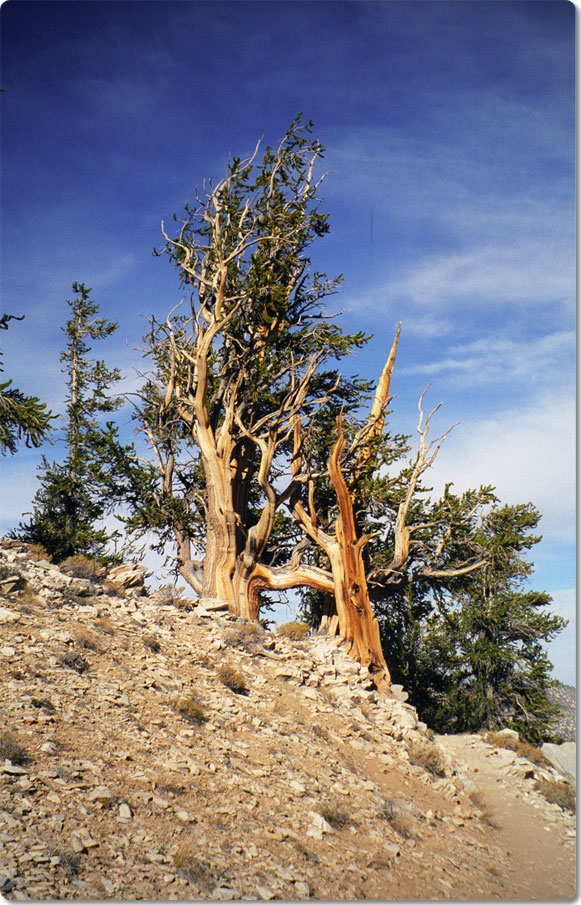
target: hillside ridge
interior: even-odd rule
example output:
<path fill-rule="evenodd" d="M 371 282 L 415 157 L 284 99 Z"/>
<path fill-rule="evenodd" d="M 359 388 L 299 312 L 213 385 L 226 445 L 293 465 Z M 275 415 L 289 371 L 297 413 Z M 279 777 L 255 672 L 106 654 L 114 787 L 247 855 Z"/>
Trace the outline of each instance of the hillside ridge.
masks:
<path fill-rule="evenodd" d="M 478 776 L 436 742 L 406 701 L 377 694 L 367 672 L 348 657 L 334 638 L 313 636 L 296 641 L 281 631 L 271 632 L 163 591 L 148 594 L 143 585 L 144 567 L 128 565 L 106 575 L 78 578 L 46 561 L 34 561 L 25 544 L 0 542 L 0 660 L 5 678 L 0 687 L 0 704 L 4 728 L 0 735 L 0 892 L 10 900 L 114 898 L 236 900 L 517 898 L 534 881 L 517 870 L 515 858 L 478 795 Z M 556 899 L 574 891 L 574 818 L 534 789 L 535 780 L 561 781 L 555 768 L 488 745 L 490 762 L 539 822 L 540 837 L 549 848 Z"/>

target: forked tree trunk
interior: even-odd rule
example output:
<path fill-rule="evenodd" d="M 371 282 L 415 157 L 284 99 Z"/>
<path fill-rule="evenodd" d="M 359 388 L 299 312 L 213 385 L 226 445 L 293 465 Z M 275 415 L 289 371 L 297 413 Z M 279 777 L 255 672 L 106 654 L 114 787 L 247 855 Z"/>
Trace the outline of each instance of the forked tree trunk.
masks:
<path fill-rule="evenodd" d="M 340 457 L 344 444 L 341 417 L 338 417 L 338 437 L 329 460 L 329 473 L 337 496 L 339 511 L 335 526 L 336 544 L 332 544 L 327 551 L 330 559 L 335 588 L 335 594 L 340 636 L 348 643 L 351 656 L 369 669 L 377 687 L 385 691 L 391 684 L 391 678 L 382 650 L 379 625 L 371 607 L 363 557 L 363 549 L 368 540 L 367 536 L 357 537 L 352 500 L 340 467 Z"/>

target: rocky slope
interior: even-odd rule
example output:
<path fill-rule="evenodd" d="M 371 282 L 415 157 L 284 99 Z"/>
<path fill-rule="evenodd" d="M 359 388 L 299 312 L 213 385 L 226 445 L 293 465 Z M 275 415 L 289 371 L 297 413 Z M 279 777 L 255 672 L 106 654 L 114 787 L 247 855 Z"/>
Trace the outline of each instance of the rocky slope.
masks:
<path fill-rule="evenodd" d="M 478 798 L 478 778 L 432 740 L 412 708 L 402 701 L 377 696 L 364 672 L 330 638 L 289 639 L 163 594 L 147 595 L 140 586 L 140 570 L 122 570 L 105 582 L 72 577 L 46 561 L 33 562 L 24 546 L 5 540 L 0 547 L 0 668 L 0 891 L 7 899 L 357 899 L 518 899 L 523 887 L 511 853 Z M 555 898 L 574 894 L 574 819 L 535 791 L 535 779 L 560 779 L 556 770 L 505 751 L 501 766 L 516 793 L 541 823 L 549 821 L 554 831 Z"/>
<path fill-rule="evenodd" d="M 554 720 L 553 729 L 555 736 L 560 737 L 565 741 L 576 742 L 576 720 L 577 716 L 576 703 L 576 688 L 562 683 L 559 683 L 550 689 L 548 695 L 549 699 L 558 705 L 560 709 L 560 715 Z"/>

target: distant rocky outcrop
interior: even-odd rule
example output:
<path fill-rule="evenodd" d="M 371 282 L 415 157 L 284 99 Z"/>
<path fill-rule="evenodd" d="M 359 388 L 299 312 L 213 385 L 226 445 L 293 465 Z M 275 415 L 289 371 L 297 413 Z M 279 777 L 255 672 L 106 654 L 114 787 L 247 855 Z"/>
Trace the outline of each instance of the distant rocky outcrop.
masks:
<path fill-rule="evenodd" d="M 552 728 L 555 737 L 561 738 L 566 742 L 576 742 L 576 719 L 577 715 L 576 706 L 576 688 L 562 683 L 559 683 L 549 689 L 548 694 L 549 700 L 558 705 L 560 709 L 560 713 L 554 722 Z"/>

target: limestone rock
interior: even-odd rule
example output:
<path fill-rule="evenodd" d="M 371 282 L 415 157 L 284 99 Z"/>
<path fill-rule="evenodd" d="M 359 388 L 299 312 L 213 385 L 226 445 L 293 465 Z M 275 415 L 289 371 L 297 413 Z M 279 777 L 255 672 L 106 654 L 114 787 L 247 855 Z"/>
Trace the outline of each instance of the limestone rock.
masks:
<path fill-rule="evenodd" d="M 114 584 L 126 589 L 137 588 L 143 588 L 147 571 L 146 567 L 133 563 L 122 564 L 110 570 L 107 576 L 108 580 Z"/>
<path fill-rule="evenodd" d="M 561 745 L 546 743 L 541 748 L 542 752 L 549 761 L 572 782 L 576 783 L 576 742 L 566 742 Z"/>
<path fill-rule="evenodd" d="M 201 597 L 198 601 L 198 615 L 212 614 L 222 612 L 228 612 L 229 607 L 227 602 L 217 598 Z"/>

